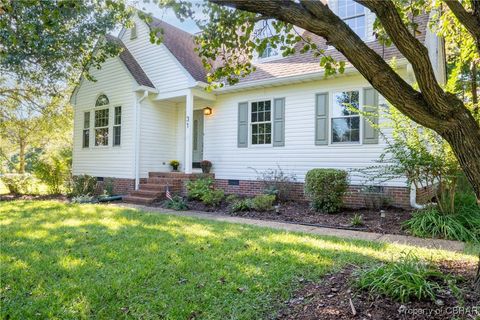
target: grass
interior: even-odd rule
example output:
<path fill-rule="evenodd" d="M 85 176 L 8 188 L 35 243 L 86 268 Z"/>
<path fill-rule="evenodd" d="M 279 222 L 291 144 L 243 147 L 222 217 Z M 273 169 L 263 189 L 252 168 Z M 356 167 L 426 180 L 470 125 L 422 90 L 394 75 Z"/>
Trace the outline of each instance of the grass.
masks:
<path fill-rule="evenodd" d="M 434 301 L 441 288 L 437 280 L 441 280 L 447 283 L 446 277 L 435 267 L 420 259 L 412 253 L 407 253 L 398 260 L 392 261 L 358 272 L 358 281 L 356 284 L 359 289 L 366 290 L 375 295 L 385 295 L 393 299 L 403 303 L 410 301 L 412 299 Z"/>
<path fill-rule="evenodd" d="M 323 237 L 242 225 L 141 212 L 136 210 L 102 205 L 72 205 L 51 201 L 13 201 L 0 203 L 0 299 L 1 303 L 0 318 L 21 319 L 139 319 L 186 319 L 190 318 L 213 319 L 252 319 L 271 318 L 280 307 L 282 301 L 290 297 L 294 289 L 300 285 L 299 279 L 318 280 L 324 274 L 351 264 L 360 265 L 392 260 L 411 247 L 362 241 L 349 241 L 331 237 Z M 415 249 L 416 256 L 434 260 L 447 258 L 474 261 L 476 257 L 429 249 Z"/>

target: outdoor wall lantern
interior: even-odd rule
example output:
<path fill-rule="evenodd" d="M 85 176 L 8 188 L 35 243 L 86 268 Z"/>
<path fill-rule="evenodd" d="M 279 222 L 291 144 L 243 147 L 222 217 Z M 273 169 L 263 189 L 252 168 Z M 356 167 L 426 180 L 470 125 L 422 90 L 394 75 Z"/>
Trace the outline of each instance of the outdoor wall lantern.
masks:
<path fill-rule="evenodd" d="M 212 113 L 212 108 L 209 107 L 205 107 L 203 110 L 204 115 L 211 115 Z"/>

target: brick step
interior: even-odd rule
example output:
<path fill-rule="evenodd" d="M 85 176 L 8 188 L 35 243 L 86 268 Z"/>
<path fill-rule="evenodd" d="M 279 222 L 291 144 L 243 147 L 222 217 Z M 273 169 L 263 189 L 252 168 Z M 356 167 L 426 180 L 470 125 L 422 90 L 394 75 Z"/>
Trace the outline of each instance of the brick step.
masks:
<path fill-rule="evenodd" d="M 123 201 L 128 203 L 139 204 L 147 205 L 152 203 L 157 199 L 155 198 L 149 198 L 136 196 L 132 196 L 128 195 L 128 196 L 123 197 Z"/>
<path fill-rule="evenodd" d="M 181 185 L 181 180 L 170 178 L 157 177 L 153 177 L 151 178 L 147 178 L 146 180 L 147 184 L 159 184 L 172 186 L 177 185 Z"/>
<path fill-rule="evenodd" d="M 166 190 L 166 186 L 165 184 L 149 183 L 142 183 L 139 185 L 139 189 L 142 190 L 151 190 L 164 191 Z"/>
<path fill-rule="evenodd" d="M 163 194 L 164 194 L 164 190 L 154 190 L 138 189 L 140 190 L 133 191 L 128 195 L 135 196 L 146 197 L 150 197 L 155 199 L 159 197 Z"/>

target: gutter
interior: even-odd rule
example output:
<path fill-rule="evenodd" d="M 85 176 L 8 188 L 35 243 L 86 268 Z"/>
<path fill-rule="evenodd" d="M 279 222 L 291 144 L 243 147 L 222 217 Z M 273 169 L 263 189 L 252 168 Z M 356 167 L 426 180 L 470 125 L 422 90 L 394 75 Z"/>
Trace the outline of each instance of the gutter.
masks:
<path fill-rule="evenodd" d="M 141 103 L 148 95 L 150 90 L 145 90 L 143 96 L 137 99 L 136 100 L 135 113 L 136 111 L 135 117 L 136 121 L 135 122 L 135 150 L 134 154 L 135 176 L 135 190 L 138 190 L 139 186 L 140 174 L 140 166 L 139 162 L 140 158 L 140 118 L 141 114 L 140 111 Z"/>

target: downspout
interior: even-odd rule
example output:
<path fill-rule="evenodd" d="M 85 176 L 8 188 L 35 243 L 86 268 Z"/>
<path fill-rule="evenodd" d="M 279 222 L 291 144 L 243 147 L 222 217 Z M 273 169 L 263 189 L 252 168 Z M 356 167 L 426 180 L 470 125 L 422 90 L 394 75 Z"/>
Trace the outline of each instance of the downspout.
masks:
<path fill-rule="evenodd" d="M 426 207 L 426 205 L 422 205 L 417 203 L 416 194 L 416 188 L 414 184 L 412 182 L 410 189 L 410 206 L 416 209 L 422 209 Z"/>
<path fill-rule="evenodd" d="M 140 157 L 140 120 L 141 114 L 140 112 L 141 102 L 147 97 L 149 92 L 145 90 L 143 95 L 140 99 L 136 99 L 136 105 L 135 110 L 136 114 L 135 119 L 136 119 L 135 126 L 135 157 L 134 161 L 135 167 L 135 190 L 138 190 L 139 186 L 140 176 L 140 165 L 139 161 Z"/>

